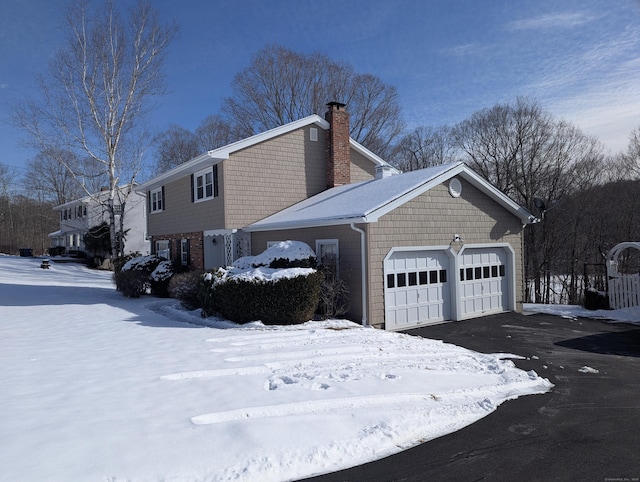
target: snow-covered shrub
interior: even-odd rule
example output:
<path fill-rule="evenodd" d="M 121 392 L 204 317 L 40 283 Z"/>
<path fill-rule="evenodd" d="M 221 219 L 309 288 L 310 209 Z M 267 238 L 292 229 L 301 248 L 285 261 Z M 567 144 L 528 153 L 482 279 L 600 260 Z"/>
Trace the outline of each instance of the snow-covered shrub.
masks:
<path fill-rule="evenodd" d="M 309 321 L 313 316 L 318 306 L 320 294 L 320 286 L 323 278 L 322 274 L 314 270 L 309 269 L 297 276 L 266 280 L 237 277 L 227 277 L 217 284 L 214 289 L 217 309 L 225 318 L 238 323 L 245 323 L 250 321 L 259 320 L 266 324 L 295 324 Z"/>
<path fill-rule="evenodd" d="M 170 280 L 175 272 L 172 264 L 170 261 L 164 260 L 159 263 L 149 277 L 150 286 L 152 294 L 161 297 L 169 297 L 168 288 Z"/>
<path fill-rule="evenodd" d="M 126 261 L 120 270 L 114 272 L 114 278 L 117 290 L 121 291 L 125 297 L 132 297 L 136 298 L 143 294 L 147 293 L 147 289 L 150 288 L 150 276 L 158 266 L 164 259 L 154 255 L 141 256 L 130 259 Z"/>
<path fill-rule="evenodd" d="M 217 303 L 217 287 L 226 276 L 227 272 L 224 268 L 218 268 L 214 270 L 206 272 L 199 277 L 196 286 L 198 306 L 203 310 L 204 314 L 209 316 L 219 311 Z"/>
<path fill-rule="evenodd" d="M 314 269 L 316 263 L 315 254 L 306 243 L 294 241 L 286 241 L 277 243 L 258 256 L 238 258 L 232 266 L 225 269 L 221 268 L 205 274 L 198 282 L 198 303 L 204 314 L 209 315 L 218 312 L 233 322 L 243 323 L 258 320 L 268 324 L 289 324 L 305 322 L 312 318 L 318 306 L 322 276 Z"/>
<path fill-rule="evenodd" d="M 173 298 L 177 299 L 188 305 L 191 309 L 199 306 L 198 299 L 198 288 L 199 280 L 202 276 L 204 272 L 201 270 L 193 270 L 175 274 L 171 278 L 168 285 L 168 295 Z"/>
<path fill-rule="evenodd" d="M 113 268 L 115 272 L 121 271 L 123 266 L 129 261 L 135 258 L 142 256 L 140 252 L 132 252 L 120 257 L 113 259 Z"/>
<path fill-rule="evenodd" d="M 128 260 L 122 267 L 122 271 L 144 271 L 149 273 L 149 275 L 154 271 L 159 264 L 165 260 L 164 258 L 154 255 L 147 255 L 145 256 L 139 256 Z"/>

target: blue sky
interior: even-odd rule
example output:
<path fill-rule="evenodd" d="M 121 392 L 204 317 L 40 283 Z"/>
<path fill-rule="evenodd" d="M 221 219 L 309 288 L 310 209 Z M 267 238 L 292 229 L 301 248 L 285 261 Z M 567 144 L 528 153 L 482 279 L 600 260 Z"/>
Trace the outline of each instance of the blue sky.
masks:
<path fill-rule="evenodd" d="M 169 91 L 153 113 L 152 126 L 159 131 L 173 123 L 194 130 L 207 115 L 219 113 L 223 98 L 231 94 L 230 85 L 234 75 L 250 64 L 251 57 L 267 44 L 279 44 L 301 53 L 321 52 L 336 60 L 351 64 L 357 72 L 373 74 L 397 88 L 407 126 L 456 124 L 480 109 L 524 95 L 537 100 L 556 117 L 570 121 L 587 133 L 598 137 L 613 153 L 625 150 L 631 130 L 640 126 L 640 0 L 229 0 L 151 0 L 163 19 L 176 21 L 182 32 L 171 48 L 166 69 Z M 0 163 L 20 167 L 35 154 L 17 145 L 21 134 L 9 125 L 9 100 L 33 94 L 34 75 L 43 72 L 48 60 L 64 42 L 60 28 L 67 4 L 65 0 L 0 0 Z M 114 0 L 121 5 L 131 0 Z"/>

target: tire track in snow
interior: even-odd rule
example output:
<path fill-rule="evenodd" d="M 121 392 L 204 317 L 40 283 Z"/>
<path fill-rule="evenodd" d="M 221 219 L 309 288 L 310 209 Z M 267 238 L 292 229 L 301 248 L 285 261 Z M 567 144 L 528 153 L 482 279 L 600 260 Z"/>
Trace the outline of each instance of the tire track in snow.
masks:
<path fill-rule="evenodd" d="M 196 425 L 209 425 L 229 422 L 253 420 L 297 415 L 302 416 L 336 411 L 357 410 L 376 408 L 396 409 L 401 411 L 422 410 L 435 410 L 440 413 L 455 409 L 460 410 L 461 406 L 467 407 L 462 412 L 491 412 L 497 407 L 487 398 L 482 396 L 483 388 L 441 394 L 409 393 L 403 393 L 384 395 L 375 395 L 300 402 L 242 408 L 199 415 L 191 418 L 192 423 Z M 465 399 L 469 402 L 460 404 L 459 399 Z M 456 401 L 455 405 L 449 405 L 449 401 Z"/>
<path fill-rule="evenodd" d="M 225 361 L 230 362 L 259 361 L 263 360 L 267 362 L 272 360 L 289 359 L 303 359 L 322 357 L 329 355 L 334 355 L 347 354 L 354 355 L 365 354 L 380 351 L 378 348 L 373 348 L 365 346 L 349 345 L 344 347 L 326 348 L 313 348 L 313 349 L 273 353 L 273 352 L 250 355 L 243 355 L 226 358 Z"/>
<path fill-rule="evenodd" d="M 549 388 L 549 382 L 544 382 L 530 375 L 528 380 L 512 383 L 509 387 L 483 386 L 433 394 L 421 393 L 402 393 L 382 395 L 373 395 L 322 400 L 318 400 L 242 408 L 199 415 L 191 418 L 192 423 L 196 425 L 210 425 L 228 422 L 252 420 L 297 415 L 312 415 L 326 412 L 378 408 L 392 409 L 393 406 L 402 411 L 429 410 L 439 414 L 455 411 L 467 415 L 475 413 L 489 413 L 495 410 L 502 402 L 516 397 L 524 393 L 545 393 Z"/>
<path fill-rule="evenodd" d="M 421 402 L 436 402 L 433 398 L 423 393 L 419 394 L 401 394 L 381 396 L 372 396 L 352 397 L 335 399 L 288 403 L 276 405 L 250 407 L 205 414 L 192 417 L 191 421 L 196 425 L 206 425 L 252 419 L 260 419 L 296 415 L 309 415 L 337 410 L 352 409 L 360 409 L 396 405 L 400 408 L 403 404 Z"/>
<path fill-rule="evenodd" d="M 387 371 L 393 370 L 417 368 L 448 373 L 453 370 L 446 369 L 448 361 L 447 357 L 440 354 L 436 357 L 425 354 L 402 354 L 380 351 L 360 352 L 361 357 L 353 356 L 357 353 L 349 352 L 318 358 L 314 351 L 309 351 L 310 356 L 303 358 L 291 357 L 287 360 L 268 361 L 260 365 L 223 369 L 201 370 L 175 373 L 162 376 L 159 379 L 168 380 L 179 380 L 213 378 L 229 376 L 239 376 L 263 374 L 271 374 L 278 375 L 280 371 L 294 368 L 301 370 L 316 368 L 320 370 L 324 367 L 330 366 L 334 372 L 354 368 L 360 370 L 375 366 L 383 368 Z"/>

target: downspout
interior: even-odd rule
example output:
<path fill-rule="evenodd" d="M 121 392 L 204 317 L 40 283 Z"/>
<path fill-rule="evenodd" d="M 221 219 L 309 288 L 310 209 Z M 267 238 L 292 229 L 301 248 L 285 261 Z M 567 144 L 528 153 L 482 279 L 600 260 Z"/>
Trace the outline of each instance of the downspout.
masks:
<path fill-rule="evenodd" d="M 362 320 L 361 324 L 364 326 L 367 326 L 367 298 L 366 275 L 366 258 L 365 247 L 366 235 L 365 231 L 355 226 L 355 222 L 351 222 L 350 226 L 352 230 L 360 233 L 361 247 L 361 268 L 362 310 Z"/>

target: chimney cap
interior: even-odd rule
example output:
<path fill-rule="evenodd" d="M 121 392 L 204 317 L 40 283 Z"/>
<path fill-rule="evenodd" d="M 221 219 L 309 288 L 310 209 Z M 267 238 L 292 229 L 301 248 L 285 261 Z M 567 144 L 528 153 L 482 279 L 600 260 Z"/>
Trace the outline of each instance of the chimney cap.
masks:
<path fill-rule="evenodd" d="M 347 105 L 346 104 L 335 101 L 332 101 L 325 104 L 329 107 L 334 107 L 338 110 L 339 110 Z"/>

